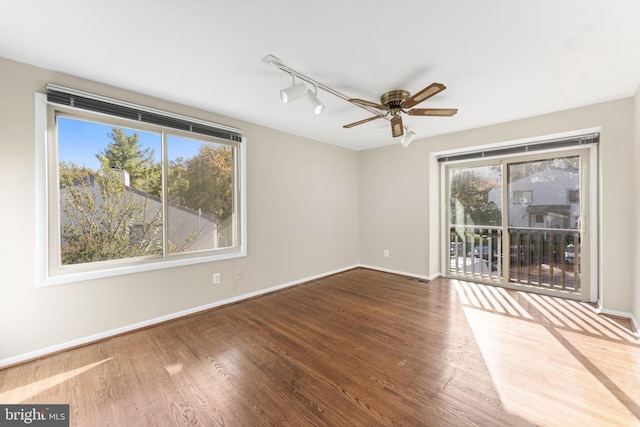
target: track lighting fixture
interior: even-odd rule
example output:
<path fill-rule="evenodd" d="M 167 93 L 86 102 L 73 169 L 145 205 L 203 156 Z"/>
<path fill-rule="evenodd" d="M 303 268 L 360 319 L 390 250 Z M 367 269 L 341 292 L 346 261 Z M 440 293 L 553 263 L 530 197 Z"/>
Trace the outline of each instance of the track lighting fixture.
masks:
<path fill-rule="evenodd" d="M 412 131 L 405 128 L 407 131 L 403 137 L 401 141 L 401 145 L 406 148 L 413 140 L 416 136 L 416 133 Z"/>
<path fill-rule="evenodd" d="M 321 113 L 324 109 L 324 106 L 317 96 L 317 86 L 314 86 L 314 92 L 313 92 L 309 89 L 308 91 L 307 89 L 307 94 L 314 108 L 314 113 L 317 115 Z"/>
<path fill-rule="evenodd" d="M 270 66 L 278 69 L 290 75 L 295 79 L 301 80 L 314 86 L 315 90 L 314 96 L 317 100 L 317 92 L 319 88 L 330 94 L 349 102 L 350 97 L 322 83 L 315 80 L 308 76 L 289 67 L 278 58 L 273 55 L 268 55 L 262 58 L 262 62 Z M 289 88 L 281 90 L 281 97 L 284 102 L 288 102 L 307 94 L 311 95 L 305 87 L 304 93 L 299 94 L 298 90 L 302 92 L 302 89 L 293 89 L 296 85 L 294 80 L 294 85 Z M 372 113 L 378 114 L 378 110 L 369 106 L 352 104 Z M 324 107 L 320 107 L 313 99 L 313 97 L 309 97 L 314 103 L 314 112 L 318 114 L 323 111 Z M 299 95 L 295 98 L 292 98 L 295 94 Z M 298 83 L 298 85 L 305 85 L 302 83 Z"/>
<path fill-rule="evenodd" d="M 321 89 L 328 93 L 344 100 L 362 109 L 374 114 L 374 117 L 357 122 L 351 125 L 361 124 L 375 119 L 382 118 L 390 121 L 393 119 L 387 114 L 380 114 L 380 108 L 386 109 L 386 106 L 382 106 L 378 104 L 355 99 L 346 95 L 291 68 L 285 64 L 278 58 L 273 55 L 266 55 L 261 61 L 270 66 L 278 69 L 290 75 L 293 79 L 293 85 L 280 91 L 281 98 L 284 103 L 300 98 L 306 94 L 310 100 L 313 106 L 315 114 L 319 114 L 324 110 L 324 106 L 317 96 L 318 89 Z M 412 97 L 414 103 L 421 102 L 428 97 L 434 95 L 438 91 L 444 89 L 444 85 L 435 84 L 422 91 Z M 404 127 L 405 133 L 400 142 L 403 147 L 407 147 L 413 140 L 416 136 L 416 133 Z M 446 110 L 447 114 L 435 114 L 437 109 L 431 109 L 428 111 L 417 110 L 413 109 L 417 112 L 413 115 L 454 115 L 456 110 Z M 307 89 L 306 85 L 302 82 L 296 83 L 296 78 L 314 86 L 314 90 Z M 402 130 L 402 125 L 400 121 L 398 130 Z M 404 92 L 402 91 L 392 91 L 397 96 L 396 92 Z M 410 95 L 407 91 L 405 98 Z M 398 137 L 403 134 L 397 132 Z M 401 101 L 405 101 L 404 97 Z"/>

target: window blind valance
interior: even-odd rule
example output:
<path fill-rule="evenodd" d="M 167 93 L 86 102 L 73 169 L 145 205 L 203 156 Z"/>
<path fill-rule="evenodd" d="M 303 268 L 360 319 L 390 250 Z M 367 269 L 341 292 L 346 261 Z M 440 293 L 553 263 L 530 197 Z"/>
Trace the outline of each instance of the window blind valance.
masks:
<path fill-rule="evenodd" d="M 57 104 L 147 123 L 218 138 L 230 141 L 242 142 L 242 132 L 238 129 L 184 116 L 105 97 L 52 84 L 47 84 L 47 99 L 49 103 Z"/>
<path fill-rule="evenodd" d="M 597 144 L 599 141 L 599 133 L 595 133 L 565 138 L 546 140 L 524 144 L 520 144 L 473 151 L 437 155 L 438 162 L 443 162 L 465 160 L 476 159 L 506 155 L 524 153 L 557 148 L 561 148 L 591 144 Z"/>

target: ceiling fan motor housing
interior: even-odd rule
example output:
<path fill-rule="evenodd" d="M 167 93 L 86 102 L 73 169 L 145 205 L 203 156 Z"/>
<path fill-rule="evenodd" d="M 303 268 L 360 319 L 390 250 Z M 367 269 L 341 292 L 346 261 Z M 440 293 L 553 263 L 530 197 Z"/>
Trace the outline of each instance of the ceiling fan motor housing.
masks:
<path fill-rule="evenodd" d="M 393 90 L 383 94 L 381 97 L 381 104 L 390 106 L 393 105 L 398 105 L 404 102 L 410 95 L 409 91 L 401 90 Z"/>
<path fill-rule="evenodd" d="M 409 91 L 401 90 L 393 90 L 383 94 L 381 97 L 381 103 L 389 108 L 390 113 L 394 116 L 402 111 L 402 104 L 410 95 Z"/>

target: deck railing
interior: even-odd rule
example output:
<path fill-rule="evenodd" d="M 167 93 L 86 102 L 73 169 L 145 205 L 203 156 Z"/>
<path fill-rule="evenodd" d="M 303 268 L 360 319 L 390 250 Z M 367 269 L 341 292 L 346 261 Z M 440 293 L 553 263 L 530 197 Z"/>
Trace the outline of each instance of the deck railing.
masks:
<path fill-rule="evenodd" d="M 450 275 L 492 282 L 507 282 L 549 289 L 579 293 L 581 289 L 580 276 L 580 233 L 574 229 L 520 228 L 508 228 L 507 242 L 503 242 L 502 227 L 483 227 L 462 225 L 450 227 Z M 509 248 L 508 256 L 504 257 L 505 247 Z M 508 275 L 504 270 L 508 267 Z"/>
<path fill-rule="evenodd" d="M 462 225 L 464 226 L 452 226 L 450 230 L 450 256 L 451 260 L 450 271 L 453 275 L 496 281 L 501 281 L 502 275 L 502 227 L 481 227 Z"/>
<path fill-rule="evenodd" d="M 516 228 L 510 228 L 509 232 L 512 254 L 509 281 L 538 287 L 575 292 L 579 293 L 581 289 L 580 278 L 580 233 L 574 229 Z"/>

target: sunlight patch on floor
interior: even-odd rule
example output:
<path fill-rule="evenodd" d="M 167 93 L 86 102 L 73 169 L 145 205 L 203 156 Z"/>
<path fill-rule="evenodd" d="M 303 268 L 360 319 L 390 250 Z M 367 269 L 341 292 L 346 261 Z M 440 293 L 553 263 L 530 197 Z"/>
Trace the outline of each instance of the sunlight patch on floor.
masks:
<path fill-rule="evenodd" d="M 0 402 L 7 404 L 17 404 L 62 383 L 71 379 L 112 359 L 112 357 L 88 365 L 55 375 L 9 390 L 0 393 Z"/>
<path fill-rule="evenodd" d="M 504 408 L 511 413 L 541 426 L 576 425 L 640 425 L 640 349 L 630 333 L 574 302 L 520 292 L 517 301 L 503 289 L 460 281 L 456 286 L 462 302 L 465 314 Z M 594 412 L 593 407 L 596 400 L 600 406 L 609 408 L 606 414 Z M 612 419 L 616 419 L 614 424 L 607 424 Z M 612 351 L 617 353 L 615 357 L 610 357 Z"/>

